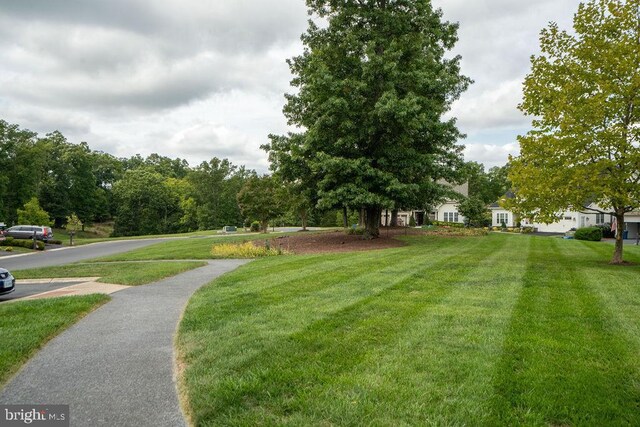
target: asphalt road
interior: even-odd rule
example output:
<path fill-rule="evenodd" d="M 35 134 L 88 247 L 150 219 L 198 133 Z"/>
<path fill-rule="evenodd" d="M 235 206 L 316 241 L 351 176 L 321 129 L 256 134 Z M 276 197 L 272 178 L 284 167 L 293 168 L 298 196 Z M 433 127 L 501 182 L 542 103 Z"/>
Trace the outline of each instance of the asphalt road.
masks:
<path fill-rule="evenodd" d="M 18 279 L 16 282 L 15 290 L 8 294 L 0 295 L 0 303 L 2 302 L 37 294 L 54 290 L 77 284 L 79 282 L 64 282 L 64 281 L 39 284 L 21 284 Z"/>
<path fill-rule="evenodd" d="M 18 270 L 51 266 L 56 266 L 99 257 L 130 251 L 164 241 L 171 238 L 156 238 L 154 239 L 132 240 L 127 240 L 103 242 L 67 248 L 41 251 L 35 253 L 4 257 L 0 258 L 0 267 L 7 269 L 11 271 Z"/>
<path fill-rule="evenodd" d="M 95 311 L 51 341 L 27 363 L 0 393 L 0 404 L 70 404 L 71 426 L 184 426 L 185 422 L 178 403 L 174 378 L 173 336 L 183 309 L 193 292 L 218 276 L 248 262 L 245 260 L 216 260 L 203 267 L 154 283 L 122 290 L 112 295 L 112 300 Z"/>

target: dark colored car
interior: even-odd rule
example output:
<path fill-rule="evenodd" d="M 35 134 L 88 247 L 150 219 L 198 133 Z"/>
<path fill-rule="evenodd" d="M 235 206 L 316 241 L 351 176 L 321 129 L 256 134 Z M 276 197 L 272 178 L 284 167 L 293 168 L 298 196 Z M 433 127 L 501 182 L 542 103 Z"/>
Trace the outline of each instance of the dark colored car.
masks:
<path fill-rule="evenodd" d="M 16 239 L 32 239 L 35 231 L 37 240 L 41 240 L 45 242 L 53 239 L 53 232 L 51 228 L 44 226 L 22 225 L 17 225 L 4 230 L 4 237 L 12 237 Z"/>
<path fill-rule="evenodd" d="M 15 279 L 8 270 L 4 269 L 5 268 L 0 268 L 0 295 L 8 294 L 15 290 Z"/>

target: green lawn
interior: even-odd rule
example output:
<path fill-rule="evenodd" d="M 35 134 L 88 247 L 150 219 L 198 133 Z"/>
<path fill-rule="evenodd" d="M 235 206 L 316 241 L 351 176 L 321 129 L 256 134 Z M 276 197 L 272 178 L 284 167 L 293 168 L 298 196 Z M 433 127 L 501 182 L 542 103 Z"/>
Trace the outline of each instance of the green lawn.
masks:
<path fill-rule="evenodd" d="M 95 295 L 69 297 L 4 303 L 0 305 L 0 386 L 4 385 L 13 374 L 39 349 L 52 338 L 88 313 L 109 300 L 108 295 Z"/>
<path fill-rule="evenodd" d="M 201 289 L 191 300 L 180 325 L 176 345 L 185 368 L 181 374 L 181 390 L 194 425 L 640 425 L 640 267 L 608 266 L 613 247 L 607 244 L 494 233 L 486 237 L 464 238 L 410 237 L 408 247 L 363 253 L 276 257 L 257 260 Z M 638 247 L 625 248 L 627 261 L 640 262 Z"/>
<path fill-rule="evenodd" d="M 247 235 L 220 235 L 213 237 L 207 237 L 173 240 L 163 242 L 128 252 L 105 257 L 98 259 L 101 261 L 136 261 L 143 260 L 212 259 L 211 250 L 212 245 L 219 243 L 244 242 L 254 240 L 266 240 L 282 236 L 291 235 L 296 233 L 255 233 Z"/>
<path fill-rule="evenodd" d="M 17 270 L 12 272 L 16 279 L 58 278 L 71 277 L 101 277 L 98 281 L 107 283 L 127 285 L 131 286 L 146 284 L 190 270 L 205 265 L 205 262 L 191 261 L 184 261 L 180 262 L 126 262 L 92 263 L 81 263 L 25 270 Z"/>

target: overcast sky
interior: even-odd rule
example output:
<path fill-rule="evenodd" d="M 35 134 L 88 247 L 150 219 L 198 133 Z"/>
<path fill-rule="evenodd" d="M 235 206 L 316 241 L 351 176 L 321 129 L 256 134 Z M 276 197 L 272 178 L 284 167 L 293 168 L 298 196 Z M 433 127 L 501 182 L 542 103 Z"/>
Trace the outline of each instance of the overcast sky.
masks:
<path fill-rule="evenodd" d="M 185 158 L 194 166 L 215 156 L 265 172 L 268 166 L 266 154 L 259 149 L 270 133 L 284 133 L 288 129 L 281 111 L 291 78 L 285 60 L 302 51 L 299 35 L 305 31 L 307 17 L 304 0 L 94 0 L 0 0 L 0 119 L 43 134 L 59 129 L 72 143 L 87 141 L 91 148 L 105 151 L 120 157 L 157 152 L 162 155 Z M 516 135 L 526 133 L 530 121 L 515 108 L 521 99 L 521 83 L 529 68 L 529 57 L 538 50 L 538 32 L 552 20 L 568 29 L 579 0 L 432 0 L 435 6 L 442 8 L 446 20 L 460 22 L 459 41 L 454 53 L 462 55 L 463 73 L 476 81 L 455 105 L 451 115 L 457 116 L 460 129 L 467 134 L 465 157 L 491 166 L 505 164 L 508 153 L 517 153 Z"/>

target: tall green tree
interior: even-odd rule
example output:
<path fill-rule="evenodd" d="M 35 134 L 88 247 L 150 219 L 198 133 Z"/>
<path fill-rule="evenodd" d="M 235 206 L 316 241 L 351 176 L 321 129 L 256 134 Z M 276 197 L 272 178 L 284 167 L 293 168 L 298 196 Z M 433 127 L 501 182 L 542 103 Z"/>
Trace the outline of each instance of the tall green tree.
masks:
<path fill-rule="evenodd" d="M 316 205 L 319 209 L 344 208 L 363 209 L 366 213 L 366 229 L 369 236 L 378 237 L 381 211 L 385 208 L 422 205 L 441 197 L 445 189 L 437 181 L 443 178 L 451 182 L 460 178 L 457 172 L 461 165 L 461 147 L 455 143 L 462 137 L 453 120 L 441 118 L 471 81 L 460 74 L 459 57 L 445 57 L 457 40 L 457 24 L 442 21 L 442 11 L 433 9 L 429 0 L 307 0 L 309 13 L 327 23 L 319 27 L 310 19 L 307 32 L 301 37 L 306 48 L 303 54 L 288 61 L 294 77 L 291 84 L 299 89 L 297 93 L 288 95 L 284 113 L 290 123 L 303 129 L 301 133 L 270 137 L 272 142 L 265 147 L 275 162 L 275 169 L 286 168 L 296 171 L 296 179 L 304 180 L 313 188 Z"/>
<path fill-rule="evenodd" d="M 203 229 L 213 229 L 228 225 L 237 225 L 242 224 L 242 216 L 237 200 L 237 195 L 247 179 L 255 174 L 253 171 L 248 171 L 243 167 L 238 167 L 226 159 L 213 158 L 208 162 L 203 162 L 186 176 L 193 190 L 191 197 L 194 202 L 189 202 L 185 207 L 191 209 L 195 203 L 198 228 Z"/>
<path fill-rule="evenodd" d="M 593 0 L 580 4 L 573 20 L 573 33 L 562 30 L 552 23 L 540 33 L 541 54 L 531 58 L 532 68 L 524 83 L 524 98 L 520 108 L 524 113 L 535 117 L 531 132 L 519 138 L 521 155 L 512 160 L 510 177 L 517 192 L 513 207 L 520 215 L 545 222 L 554 222 L 567 208 L 582 210 L 590 202 L 594 202 L 617 219 L 616 243 L 611 263 L 618 264 L 623 262 L 622 224 L 626 213 L 640 208 L 640 107 L 640 14 L 638 0 Z"/>
<path fill-rule="evenodd" d="M 493 203 L 506 194 L 512 187 L 507 175 L 508 167 L 507 165 L 500 167 L 496 166 L 491 168 L 485 173 L 484 165 L 480 163 L 471 161 L 465 164 L 464 169 L 464 174 L 465 178 L 468 182 L 469 187 L 468 189 L 469 197 L 474 197 L 481 200 L 486 204 Z"/>
<path fill-rule="evenodd" d="M 180 218 L 180 198 L 171 188 L 164 177 L 151 169 L 144 168 L 127 171 L 122 179 L 116 183 L 113 190 L 114 202 L 117 206 L 117 213 L 114 225 L 114 235 L 121 236 L 160 234 L 174 232 Z"/>
<path fill-rule="evenodd" d="M 46 151 L 37 138 L 37 134 L 28 130 L 20 129 L 18 125 L 10 124 L 4 120 L 0 120 L 0 205 L 2 220 L 10 224 L 17 222 L 17 210 L 32 198 L 37 196 L 42 182 L 44 168 L 48 159 Z"/>
<path fill-rule="evenodd" d="M 244 216 L 249 219 L 254 220 L 258 220 L 261 224 L 262 231 L 266 233 L 269 221 L 283 214 L 286 208 L 287 192 L 281 181 L 271 176 L 266 175 L 261 177 L 255 176 L 247 180 L 237 196 L 238 202 Z"/>

